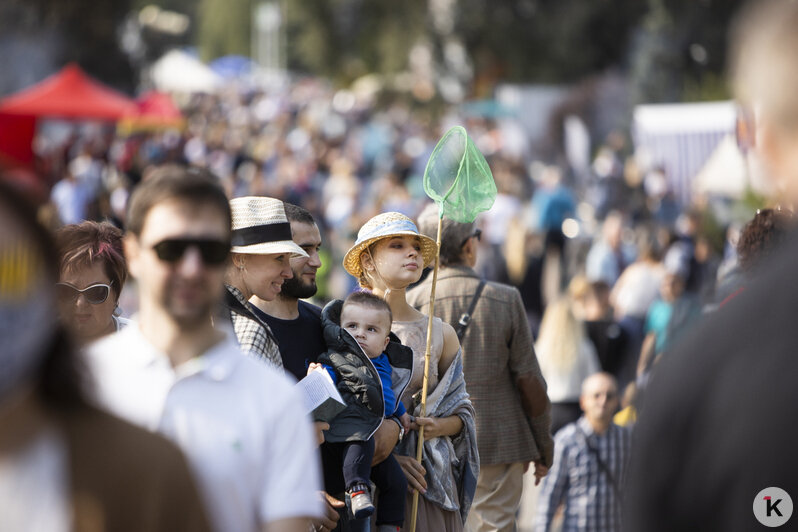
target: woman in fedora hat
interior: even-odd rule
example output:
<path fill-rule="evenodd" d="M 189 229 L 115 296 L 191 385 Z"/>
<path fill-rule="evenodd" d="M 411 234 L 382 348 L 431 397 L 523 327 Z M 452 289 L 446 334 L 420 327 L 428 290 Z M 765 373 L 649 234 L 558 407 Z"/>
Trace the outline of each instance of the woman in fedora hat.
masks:
<path fill-rule="evenodd" d="M 243 351 L 278 367 L 283 367 L 277 342 L 267 323 L 259 317 L 248 301 L 254 294 L 267 302 L 275 299 L 285 280 L 293 277 L 289 260 L 293 255 L 307 256 L 304 250 L 293 242 L 290 225 L 285 215 L 283 203 L 273 197 L 239 197 L 230 201 L 232 216 L 232 237 L 231 258 L 226 277 L 225 307 Z"/>
<path fill-rule="evenodd" d="M 419 500 L 417 530 L 433 530 L 447 532 L 458 532 L 462 530 L 476 483 L 478 460 L 473 409 L 466 393 L 458 338 L 453 328 L 438 318 L 433 319 L 426 416 L 420 417 L 419 393 L 422 387 L 428 318 L 406 302 L 406 288 L 420 279 L 423 269 L 435 260 L 437 243 L 419 232 L 413 221 L 401 213 L 389 212 L 372 217 L 359 231 L 357 240 L 342 262 L 346 271 L 358 279 L 360 285 L 386 300 L 393 314 L 392 330 L 402 342 L 413 350 L 414 358 L 413 376 L 402 398 L 408 412 L 416 416 L 410 434 L 399 442 L 396 457 L 407 477 L 409 486 L 424 495 Z M 424 467 L 416 461 L 417 429 L 424 425 L 425 453 L 426 459 Z M 410 527 L 412 505 L 409 496 L 406 506 L 405 528 Z"/>

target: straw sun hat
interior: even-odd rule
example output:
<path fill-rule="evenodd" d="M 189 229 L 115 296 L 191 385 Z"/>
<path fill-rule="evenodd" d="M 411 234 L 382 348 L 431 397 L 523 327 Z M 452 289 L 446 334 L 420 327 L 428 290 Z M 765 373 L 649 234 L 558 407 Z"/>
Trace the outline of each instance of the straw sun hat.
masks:
<path fill-rule="evenodd" d="M 231 252 L 243 254 L 271 254 L 286 253 L 308 257 L 307 253 L 292 240 L 291 228 L 285 214 L 283 202 L 274 198 L 249 196 L 231 199 L 230 203 L 232 214 L 232 243 Z"/>
<path fill-rule="evenodd" d="M 346 271 L 358 279 L 362 273 L 360 258 L 361 254 L 372 244 L 385 238 L 404 235 L 417 236 L 420 241 L 424 267 L 428 266 L 436 257 L 437 246 L 434 240 L 425 235 L 420 234 L 414 222 L 406 216 L 397 212 L 388 212 L 373 217 L 360 228 L 356 242 L 346 254 L 342 263 Z"/>

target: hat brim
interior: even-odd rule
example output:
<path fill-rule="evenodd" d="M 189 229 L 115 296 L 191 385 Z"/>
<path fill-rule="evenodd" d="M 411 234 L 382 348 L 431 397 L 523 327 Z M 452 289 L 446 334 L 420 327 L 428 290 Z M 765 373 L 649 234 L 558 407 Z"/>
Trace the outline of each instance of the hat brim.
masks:
<path fill-rule="evenodd" d="M 359 279 L 362 273 L 360 258 L 361 254 L 371 245 L 377 241 L 398 236 L 410 236 L 419 238 L 421 245 L 421 251 L 424 262 L 423 267 L 427 267 L 435 260 L 437 253 L 437 244 L 433 239 L 425 235 L 409 231 L 400 231 L 392 233 L 376 236 L 356 244 L 351 248 L 347 252 L 343 260 L 343 267 L 349 274 Z"/>
<path fill-rule="evenodd" d="M 286 253 L 295 256 L 308 257 L 308 254 L 299 246 L 295 242 L 288 240 L 283 241 L 279 241 L 259 243 L 245 246 L 235 246 L 231 247 L 231 253 L 248 254 L 279 254 Z"/>

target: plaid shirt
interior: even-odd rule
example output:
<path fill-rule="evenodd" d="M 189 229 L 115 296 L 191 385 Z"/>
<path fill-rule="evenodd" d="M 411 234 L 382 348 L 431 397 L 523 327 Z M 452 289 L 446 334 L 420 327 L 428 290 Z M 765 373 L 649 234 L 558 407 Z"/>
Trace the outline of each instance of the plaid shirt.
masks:
<path fill-rule="evenodd" d="M 251 310 L 249 304 L 238 289 L 229 285 L 225 285 L 228 291 L 240 305 L 236 305 L 234 309 L 229 305 L 230 318 L 242 351 L 246 354 L 280 369 L 283 368 L 282 360 L 277 342 L 268 324 L 258 318 Z"/>
<path fill-rule="evenodd" d="M 532 374 L 543 380 L 534 350 L 532 337 L 520 294 L 514 287 L 494 282 L 487 282 L 474 310 L 471 322 L 462 340 L 464 371 L 468 392 L 476 414 L 477 440 L 481 465 L 491 465 L 524 462 L 543 459 L 546 464 L 550 463 L 553 454 L 548 411 L 534 420 L 528 420 L 523 409 L 520 395 L 515 385 L 515 377 Z M 467 311 L 480 280 L 479 276 L 470 268 L 463 266 L 453 266 L 440 269 L 437 281 L 434 314 L 455 327 L 463 314 Z M 408 303 L 428 314 L 431 279 L 430 274 L 425 281 L 407 293 Z"/>
<path fill-rule="evenodd" d="M 616 489 L 622 490 L 627 468 L 632 433 L 629 429 L 612 424 L 603 435 L 596 434 L 586 419 L 582 416 L 577 422 L 567 425 L 556 434 L 554 464 L 544 479 L 539 496 L 534 531 L 548 532 L 556 509 L 561 503 L 565 504 L 562 532 L 615 532 L 621 529 L 621 503 L 616 494 Z M 614 487 L 607 474 L 599 465 L 595 452 L 588 449 L 588 444 L 596 451 L 618 485 Z"/>

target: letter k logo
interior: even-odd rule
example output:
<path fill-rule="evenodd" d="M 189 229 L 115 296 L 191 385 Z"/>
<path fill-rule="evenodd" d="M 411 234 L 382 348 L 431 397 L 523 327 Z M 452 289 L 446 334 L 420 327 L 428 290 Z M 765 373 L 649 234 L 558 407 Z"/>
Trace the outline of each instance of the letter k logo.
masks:
<path fill-rule="evenodd" d="M 766 514 L 769 518 L 774 511 L 779 517 L 782 517 L 782 514 L 778 508 L 778 506 L 782 501 L 782 499 L 777 499 L 775 503 L 772 502 L 772 498 L 769 496 L 765 496 L 764 499 L 766 502 L 767 507 L 766 508 Z"/>
<path fill-rule="evenodd" d="M 767 527 L 780 527 L 789 521 L 793 513 L 793 501 L 790 495 L 784 489 L 772 486 L 759 491 L 754 499 L 753 504 L 753 513 L 757 521 Z"/>

